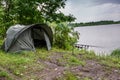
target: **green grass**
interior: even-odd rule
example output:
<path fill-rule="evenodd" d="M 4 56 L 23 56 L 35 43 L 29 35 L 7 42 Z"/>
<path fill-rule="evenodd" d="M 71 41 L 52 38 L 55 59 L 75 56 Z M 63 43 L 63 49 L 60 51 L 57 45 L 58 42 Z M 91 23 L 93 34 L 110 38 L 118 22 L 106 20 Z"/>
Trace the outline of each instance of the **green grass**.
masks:
<path fill-rule="evenodd" d="M 120 57 L 120 49 L 116 49 L 115 51 L 114 49 L 111 55 L 112 56 Z"/>
<path fill-rule="evenodd" d="M 45 60 L 46 59 L 48 55 L 47 56 L 47 51 L 44 49 L 40 49 L 42 50 L 38 50 L 35 54 L 34 52 L 30 52 L 16 53 L 5 53 L 5 52 L 0 50 L 0 66 L 3 68 L 5 68 L 5 70 L 9 70 L 9 72 L 10 72 L 14 75 L 21 77 L 24 76 L 24 75 L 26 71 L 30 72 L 31 68 L 33 71 L 37 70 L 42 70 L 44 67 L 44 65 L 39 63 L 40 64 L 36 63 L 39 59 Z"/>
<path fill-rule="evenodd" d="M 64 76 L 56 78 L 55 80 L 78 80 L 78 78 L 72 73 L 68 71 L 65 71 L 64 74 Z"/>
<path fill-rule="evenodd" d="M 0 76 L 1 80 L 5 80 L 3 79 L 8 80 L 12 80 L 9 76 L 9 74 L 8 73 L 4 71 L 0 71 Z"/>
<path fill-rule="evenodd" d="M 41 60 L 45 61 L 43 60 L 49 60 L 49 56 L 51 56 L 53 52 L 54 53 L 59 52 L 58 54 L 62 54 L 63 56 L 57 60 L 59 61 L 57 62 L 60 62 L 64 64 L 64 66 L 70 67 L 75 66 L 82 65 L 82 66 L 86 65 L 85 61 L 88 60 L 94 60 L 98 61 L 98 62 L 106 67 L 106 66 L 111 68 L 112 67 L 116 68 L 120 68 L 120 59 L 119 57 L 111 56 L 96 56 L 93 52 L 83 51 L 83 50 L 81 51 L 75 50 L 73 54 L 71 51 L 60 50 L 55 48 L 53 48 L 53 49 L 48 52 L 48 51 L 45 50 L 47 49 L 38 49 L 37 48 L 36 53 L 30 52 L 26 52 L 18 54 L 12 53 L 6 53 L 0 50 L 0 66 L 6 70 L 8 70 L 14 75 L 21 77 L 21 78 L 26 76 L 28 72 L 29 73 L 36 72 L 36 71 L 41 70 L 45 68 L 45 65 L 44 64 L 40 62 Z M 69 71 L 68 73 L 65 73 L 65 76 L 63 80 L 77 80 L 77 78 L 73 76 L 75 75 L 73 73 L 72 75 Z M 3 71 L 0 73 L 0 77 L 1 76 L 9 77 L 9 74 L 7 72 Z M 81 78 L 84 80 L 91 80 L 88 78 Z M 34 77 L 33 74 L 32 76 Z M 39 63 L 38 62 L 39 60 Z"/>
<path fill-rule="evenodd" d="M 22 75 L 22 71 L 23 73 L 25 69 L 25 65 L 28 64 L 29 64 L 33 62 L 33 58 L 30 57 L 32 56 L 26 57 L 26 54 L 28 53 L 21 54 L 9 53 L 5 53 L 2 51 L 0 51 L 0 66 L 3 66 L 1 67 L 8 69 L 6 70 L 11 70 L 9 71 L 16 75 L 20 75 L 18 76 Z M 34 53 L 30 53 L 28 54 L 32 54 Z"/>
<path fill-rule="evenodd" d="M 76 56 L 81 56 L 77 58 L 79 58 L 84 61 L 87 60 L 93 60 L 99 62 L 99 64 L 106 66 L 104 67 L 115 68 L 120 68 L 120 63 L 119 50 L 117 49 L 118 50 L 114 50 L 112 54 L 112 55 L 104 56 L 100 56 L 94 55 L 96 54 L 92 51 L 88 51 L 82 50 L 78 52 L 78 51 L 74 53 Z M 113 55 L 113 54 L 114 54 L 115 55 Z"/>
<path fill-rule="evenodd" d="M 120 68 L 120 58 L 113 56 L 108 56 L 106 57 L 102 57 L 98 58 L 98 61 L 105 66 L 112 68 Z"/>
<path fill-rule="evenodd" d="M 81 60 L 75 56 L 71 54 L 64 54 L 63 56 L 63 60 L 66 61 L 67 64 L 65 65 L 70 66 L 75 66 L 80 65 L 84 66 L 85 64 L 86 63 L 82 60 Z"/>
<path fill-rule="evenodd" d="M 80 78 L 79 76 L 73 75 L 75 74 L 69 71 L 65 71 L 63 75 L 64 76 L 58 77 L 55 79 L 53 80 L 92 80 L 92 79 L 88 77 Z"/>
<path fill-rule="evenodd" d="M 46 60 L 48 56 L 49 57 L 51 55 L 50 52 L 49 53 L 46 49 L 42 48 L 44 49 L 36 49 L 36 54 L 35 52 L 36 57 L 37 57 L 43 60 Z"/>
<path fill-rule="evenodd" d="M 0 77 L 8 77 L 8 73 L 3 71 L 0 71 Z"/>
<path fill-rule="evenodd" d="M 46 66 L 42 61 L 49 61 L 51 56 L 55 54 L 58 54 L 62 56 L 55 59 L 59 62 L 63 67 L 71 67 L 78 66 L 80 65 L 84 67 L 86 64 L 86 60 L 92 60 L 97 61 L 97 62 L 105 67 L 106 67 L 106 69 L 118 68 L 119 70 L 120 66 L 120 57 L 118 57 L 119 55 L 119 50 L 117 50 L 113 51 L 114 55 L 106 56 L 96 56 L 93 51 L 77 50 L 76 48 L 73 53 L 72 49 L 71 51 L 64 50 L 62 49 L 52 48 L 52 50 L 48 51 L 47 50 L 43 48 L 44 49 L 36 49 L 36 52 L 29 52 L 25 51 L 21 53 L 5 53 L 4 51 L 0 50 L 0 78 L 3 77 L 4 77 L 8 80 L 16 79 L 13 77 L 16 76 L 24 80 L 28 80 L 30 76 L 31 77 L 37 79 L 37 77 L 32 73 L 41 72 L 44 68 L 45 70 Z M 72 73 L 69 71 L 65 71 L 63 77 L 61 77 L 58 79 L 56 80 L 78 80 L 78 79 L 74 73 Z M 85 77 L 87 78 L 79 78 L 82 80 L 90 80 L 92 79 Z M 0 40 L 0 44 L 4 41 Z"/>

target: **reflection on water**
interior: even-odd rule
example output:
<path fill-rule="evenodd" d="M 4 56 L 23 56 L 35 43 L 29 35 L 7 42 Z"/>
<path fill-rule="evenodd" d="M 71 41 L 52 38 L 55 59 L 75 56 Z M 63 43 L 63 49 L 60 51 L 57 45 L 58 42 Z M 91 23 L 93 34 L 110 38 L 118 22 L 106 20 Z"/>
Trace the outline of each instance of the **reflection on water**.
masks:
<path fill-rule="evenodd" d="M 111 25 L 105 25 L 95 26 L 79 27 L 75 28 L 75 31 L 78 31 L 80 34 L 80 38 L 78 42 L 79 44 L 83 44 L 88 45 L 99 46 L 97 47 L 89 47 L 89 50 L 93 50 L 98 54 L 109 54 L 115 49 L 120 48 L 120 36 L 119 38 L 120 34 L 120 24 L 115 24 Z"/>

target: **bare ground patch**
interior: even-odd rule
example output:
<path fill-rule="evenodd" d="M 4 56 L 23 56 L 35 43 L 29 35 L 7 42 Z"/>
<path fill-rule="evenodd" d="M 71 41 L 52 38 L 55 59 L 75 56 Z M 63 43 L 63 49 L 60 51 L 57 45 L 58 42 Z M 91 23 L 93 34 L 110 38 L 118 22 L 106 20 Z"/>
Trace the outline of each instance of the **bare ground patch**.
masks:
<path fill-rule="evenodd" d="M 45 69 L 41 70 L 43 71 L 37 73 L 37 77 L 38 75 L 40 79 L 45 80 L 57 80 L 55 79 L 59 80 L 60 77 L 64 77 L 64 73 L 65 71 L 69 71 L 73 74 L 78 78 L 78 80 L 86 77 L 90 79 L 91 80 L 120 80 L 120 69 L 110 68 L 108 68 L 98 62 L 94 60 L 88 60 L 84 61 L 87 63 L 83 66 L 79 65 L 80 66 L 72 66 L 68 67 L 64 66 L 65 62 L 59 62 L 58 59 L 63 58 L 63 54 L 61 53 L 53 53 L 53 55 L 51 56 L 49 56 L 49 60 L 44 61 L 42 62 L 46 65 Z"/>
<path fill-rule="evenodd" d="M 74 67 L 70 70 L 77 75 L 75 76 L 78 76 L 78 78 L 84 77 L 82 78 L 87 77 L 93 80 L 120 80 L 120 70 L 118 69 L 113 69 L 115 68 L 112 69 L 108 68 L 108 69 L 102 65 L 95 61 L 91 60 L 87 60 L 86 63 L 86 65 L 84 67 L 80 66 L 79 66 Z"/>
<path fill-rule="evenodd" d="M 85 60 L 85 65 L 65 65 L 68 63 L 65 61 L 64 54 L 68 54 L 70 53 L 61 53 L 55 52 L 53 53 L 49 56 L 48 57 L 46 60 L 40 59 L 37 60 L 34 65 L 32 64 L 31 63 L 32 68 L 31 66 L 24 75 L 23 73 L 23 77 L 16 76 L 18 77 L 16 78 L 15 79 L 16 75 L 15 77 L 11 75 L 13 78 L 15 80 L 19 79 L 20 80 L 60 80 L 65 77 L 66 77 L 66 76 L 65 72 L 69 72 L 73 74 L 76 78 L 76 80 L 86 80 L 85 78 L 87 78 L 87 80 L 116 80 L 120 80 L 120 69 L 116 68 L 109 67 L 102 64 L 98 61 L 97 61 L 94 59 L 89 59 Z M 77 58 L 81 58 L 82 56 L 83 55 L 75 56 L 73 55 L 73 56 Z M 0 80 L 7 80 L 6 78 L 2 77 L 0 77 Z M 42 65 L 43 63 L 42 69 L 40 65 Z M 68 79 L 66 78 L 65 80 L 68 80 L 69 78 Z M 74 58 L 73 61 L 74 63 Z M 72 80 L 71 78 L 70 80 Z M 73 54 L 70 54 L 71 55 Z M 69 59 L 69 56 L 68 57 Z"/>

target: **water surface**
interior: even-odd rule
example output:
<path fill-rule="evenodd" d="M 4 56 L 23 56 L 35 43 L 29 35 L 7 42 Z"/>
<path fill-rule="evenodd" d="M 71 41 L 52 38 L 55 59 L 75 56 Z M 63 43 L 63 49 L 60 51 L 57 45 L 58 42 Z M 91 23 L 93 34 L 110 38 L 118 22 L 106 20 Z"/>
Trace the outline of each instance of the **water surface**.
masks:
<path fill-rule="evenodd" d="M 93 50 L 98 54 L 110 54 L 114 49 L 118 49 L 119 48 L 120 50 L 120 24 L 114 24 L 110 25 L 105 25 L 93 26 L 79 27 L 75 28 L 75 31 L 78 31 L 80 34 L 80 40 L 79 38 L 78 43 L 83 44 L 97 46 L 95 47 L 89 47 L 89 50 Z"/>

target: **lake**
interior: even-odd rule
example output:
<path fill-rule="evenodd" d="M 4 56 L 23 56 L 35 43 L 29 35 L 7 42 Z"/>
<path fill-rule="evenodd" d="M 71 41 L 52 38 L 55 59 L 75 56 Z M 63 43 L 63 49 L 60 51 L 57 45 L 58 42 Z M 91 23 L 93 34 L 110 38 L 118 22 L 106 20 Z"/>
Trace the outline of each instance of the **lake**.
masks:
<path fill-rule="evenodd" d="M 78 41 L 79 44 L 91 45 L 92 46 L 87 49 L 89 50 L 94 50 L 96 54 L 97 53 L 99 55 L 103 54 L 105 55 L 109 54 L 114 50 L 119 48 L 120 50 L 120 24 L 114 24 L 110 25 L 104 25 L 94 26 L 78 27 L 75 28 L 75 31 L 78 31 L 80 34 L 80 39 Z"/>

